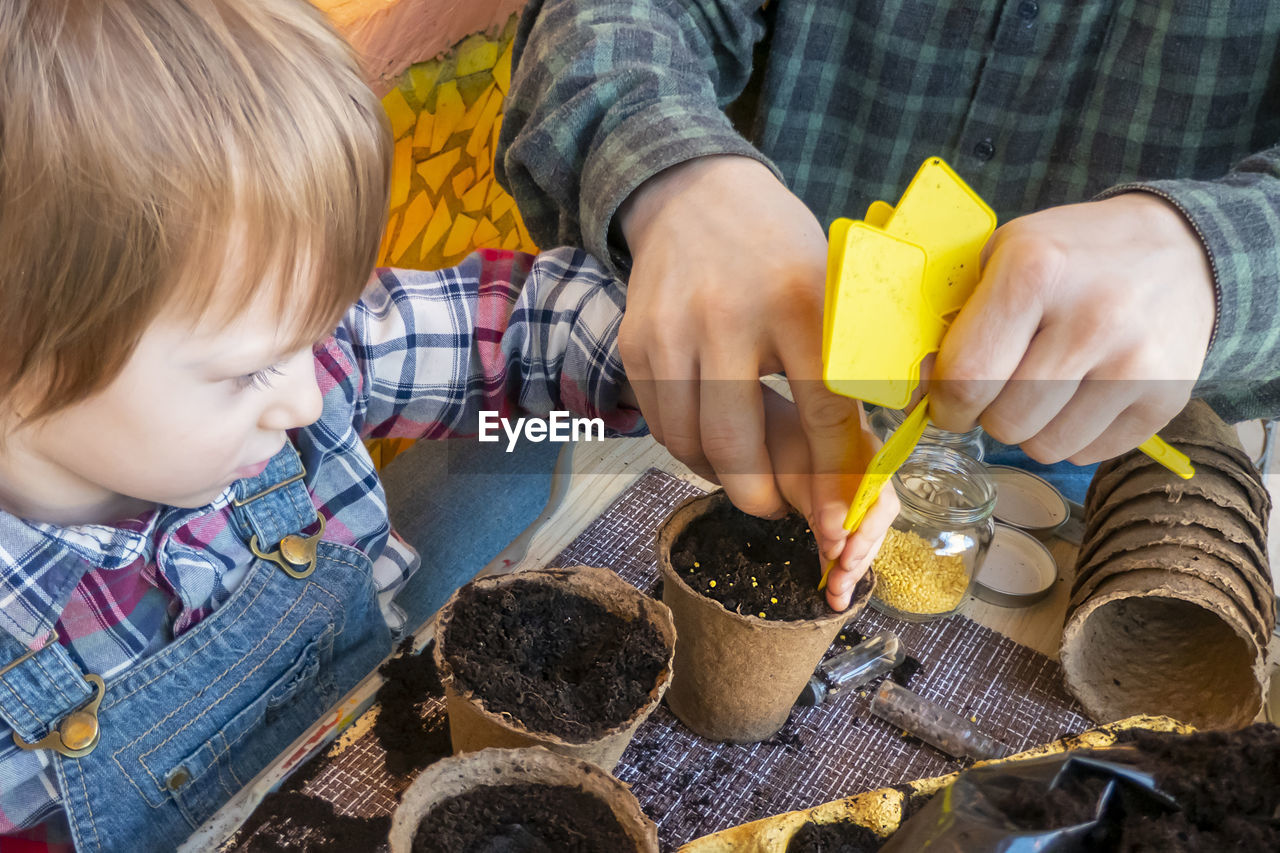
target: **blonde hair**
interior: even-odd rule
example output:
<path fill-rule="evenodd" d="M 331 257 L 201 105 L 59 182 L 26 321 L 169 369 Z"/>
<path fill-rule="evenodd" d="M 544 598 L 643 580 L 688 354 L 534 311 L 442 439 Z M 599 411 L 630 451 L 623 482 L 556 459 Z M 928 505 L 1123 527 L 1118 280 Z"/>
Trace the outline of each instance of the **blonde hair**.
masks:
<path fill-rule="evenodd" d="M 195 319 L 217 310 L 227 322 L 268 281 L 282 318 L 300 346 L 324 336 L 359 295 L 373 267 L 386 213 L 390 139 L 381 105 L 363 82 L 352 52 L 317 10 L 303 0 L 4 0 L 0 8 L 0 401 L 21 385 L 38 388 L 25 418 L 39 418 L 80 400 L 109 384 L 127 361 L 145 328 L 163 311 L 178 309 Z M 220 267 L 234 250 L 240 293 L 230 293 Z"/>

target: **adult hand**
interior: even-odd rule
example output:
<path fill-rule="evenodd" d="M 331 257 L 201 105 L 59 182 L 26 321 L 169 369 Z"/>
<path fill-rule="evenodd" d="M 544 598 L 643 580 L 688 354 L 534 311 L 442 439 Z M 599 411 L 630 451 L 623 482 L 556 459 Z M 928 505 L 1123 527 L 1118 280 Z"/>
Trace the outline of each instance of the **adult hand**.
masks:
<path fill-rule="evenodd" d="M 1209 258 L 1194 229 L 1178 210 L 1155 194 L 1134 192 L 1100 201 L 1054 208 L 1016 219 L 997 230 L 985 249 L 981 281 L 942 342 L 931 383 L 931 418 L 941 429 L 964 430 L 979 422 L 997 441 L 1020 445 L 1031 457 L 1047 464 L 1065 459 L 1082 465 L 1112 457 L 1137 446 L 1163 427 L 1186 403 L 1206 355 L 1217 312 Z"/>
<path fill-rule="evenodd" d="M 764 389 L 764 401 L 766 428 L 766 443 L 778 487 L 784 498 L 807 518 L 811 529 L 815 531 L 813 506 L 814 480 L 811 467 L 811 457 L 797 406 L 770 389 Z M 826 592 L 828 603 L 835 611 L 842 611 L 848 607 L 855 586 L 865 573 L 878 552 L 889 527 L 899 511 L 899 502 L 891 484 L 886 484 L 857 530 L 847 534 L 841 527 L 841 536 L 834 540 L 819 540 L 820 550 L 837 561 L 829 574 Z M 848 437 L 844 445 L 841 473 L 832 477 L 831 487 L 847 506 L 852 500 L 861 481 L 861 474 L 880 445 L 863 418 L 860 431 Z"/>
<path fill-rule="evenodd" d="M 777 516 L 784 512 L 765 444 L 760 376 L 783 370 L 789 377 L 812 459 L 814 528 L 825 548 L 845 539 L 842 523 L 847 507 L 836 488 L 848 445 L 861 430 L 858 404 L 828 392 L 821 382 L 821 330 L 826 261 L 826 236 L 812 213 L 761 164 L 749 158 L 725 155 L 700 158 L 669 168 L 642 185 L 619 210 L 619 225 L 634 260 L 620 335 L 620 353 L 651 432 L 670 452 L 697 472 L 722 484 L 735 506 L 758 516 Z"/>

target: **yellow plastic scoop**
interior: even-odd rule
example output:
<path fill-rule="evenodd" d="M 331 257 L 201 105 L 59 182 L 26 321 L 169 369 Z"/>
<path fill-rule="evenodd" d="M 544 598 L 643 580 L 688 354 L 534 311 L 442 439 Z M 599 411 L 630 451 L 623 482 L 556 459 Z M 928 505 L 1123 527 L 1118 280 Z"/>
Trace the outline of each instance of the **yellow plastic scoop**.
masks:
<path fill-rule="evenodd" d="M 906 408 L 920 380 L 920 364 L 927 355 L 937 351 L 954 315 L 971 295 L 980 275 L 980 252 L 997 225 L 995 213 L 939 158 L 931 158 L 922 165 L 895 207 L 881 201 L 872 202 L 864 221 L 837 219 L 830 228 L 823 342 L 824 382 L 832 392 L 892 408 Z M 926 397 L 872 459 L 844 522 L 846 530 L 859 526 L 886 481 L 909 456 L 928 422 Z M 1187 457 L 1155 435 L 1140 446 L 1144 453 L 1185 479 L 1195 473 Z"/>

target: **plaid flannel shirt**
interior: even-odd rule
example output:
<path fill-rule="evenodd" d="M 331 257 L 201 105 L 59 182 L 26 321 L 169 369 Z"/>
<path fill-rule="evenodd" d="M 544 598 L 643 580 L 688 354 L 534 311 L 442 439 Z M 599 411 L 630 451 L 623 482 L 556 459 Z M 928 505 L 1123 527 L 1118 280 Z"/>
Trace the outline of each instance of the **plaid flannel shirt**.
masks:
<path fill-rule="evenodd" d="M 517 65 L 504 120 L 496 173 L 513 194 L 536 241 L 579 244 L 625 273 L 629 258 L 609 232 L 617 206 L 643 181 L 666 167 L 700 156 L 727 153 L 753 157 L 770 165 L 825 225 L 838 216 L 860 217 L 873 199 L 895 200 L 924 159 L 939 154 L 994 208 L 1002 221 L 1043 208 L 1135 188 L 1158 193 L 1180 207 L 1199 231 L 1211 259 L 1218 299 L 1217 325 L 1197 391 L 1233 420 L 1280 411 L 1280 122 L 1280 4 L 1254 0 L 770 0 L 644 0 L 530 0 L 516 38 Z"/>
<path fill-rule="evenodd" d="M 453 269 L 436 272 L 380 270 L 337 331 L 314 349 L 317 376 L 324 396 L 323 414 L 315 424 L 290 434 L 308 470 L 312 499 L 327 520 L 324 539 L 356 547 L 371 558 L 383 612 L 394 631 L 402 627 L 403 615 L 391 600 L 418 565 L 417 554 L 390 531 L 385 497 L 363 439 L 378 436 L 440 438 L 474 434 L 480 410 L 543 416 L 555 409 L 601 418 L 613 433 L 643 429 L 637 412 L 617 406 L 624 378 L 615 340 L 625 296 L 622 286 L 581 251 L 561 250 L 534 257 L 483 250 Z M 229 523 L 231 487 L 216 500 L 198 509 L 158 507 L 139 518 L 112 525 L 57 526 L 25 521 L 0 511 L 0 627 L 33 649 L 53 640 L 67 645 L 83 670 L 110 680 L 194 626 L 231 596 L 253 556 Z M 44 821 L 59 811 L 57 784 L 47 753 L 20 751 L 0 722 L 0 836 Z"/>

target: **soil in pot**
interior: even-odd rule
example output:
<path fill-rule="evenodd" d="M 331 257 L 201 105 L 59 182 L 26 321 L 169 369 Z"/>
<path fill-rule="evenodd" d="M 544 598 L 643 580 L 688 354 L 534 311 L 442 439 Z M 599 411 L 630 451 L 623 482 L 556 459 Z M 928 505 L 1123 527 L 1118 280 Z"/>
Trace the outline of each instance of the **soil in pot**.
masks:
<path fill-rule="evenodd" d="M 821 558 L 806 519 L 795 513 L 778 520 L 761 519 L 742 512 L 726 502 L 692 521 L 676 540 L 671 552 L 671 565 L 692 589 L 721 603 L 727 610 L 764 619 L 786 621 L 825 617 L 833 613 L 818 586 L 822 571 Z"/>
<path fill-rule="evenodd" d="M 510 785 L 484 786 L 441 802 L 424 817 L 414 836 L 413 853 L 606 853 L 622 853 L 636 848 L 606 803 L 578 788 L 521 783 Z"/>
<path fill-rule="evenodd" d="M 598 604 L 549 585 L 524 580 L 500 588 L 468 587 L 460 591 L 448 630 L 448 659 L 457 689 L 476 693 L 490 712 L 509 714 L 529 729 L 546 732 L 571 741 L 590 740 L 625 722 L 649 701 L 649 694 L 667 662 L 669 652 L 660 631 L 642 617 L 629 621 Z"/>

